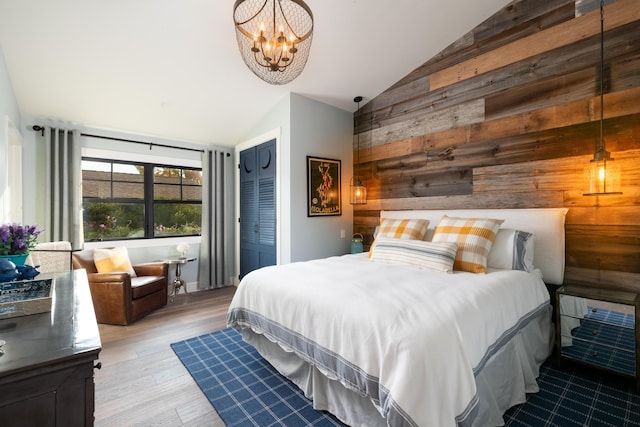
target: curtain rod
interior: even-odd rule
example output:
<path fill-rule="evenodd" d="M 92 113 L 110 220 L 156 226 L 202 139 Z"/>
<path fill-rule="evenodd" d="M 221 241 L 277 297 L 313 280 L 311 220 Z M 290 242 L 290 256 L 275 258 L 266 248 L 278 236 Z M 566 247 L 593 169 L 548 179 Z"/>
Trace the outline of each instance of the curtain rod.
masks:
<path fill-rule="evenodd" d="M 81 133 L 81 136 L 93 137 L 96 138 L 112 140 L 125 142 L 138 144 L 143 145 L 148 145 L 150 150 L 155 146 L 160 147 L 175 149 L 190 151 L 201 152 L 201 153 L 205 151 L 202 149 L 198 149 L 186 147 L 181 147 L 164 144 L 148 142 L 139 141 L 121 138 L 112 137 L 85 133 Z"/>
<path fill-rule="evenodd" d="M 154 146 L 175 149 L 190 151 L 201 152 L 205 151 L 202 149 L 198 149 L 186 147 L 181 147 L 151 142 L 146 142 L 128 139 L 98 135 L 85 133 L 81 133 L 81 136 L 84 136 L 111 140 L 137 144 L 149 146 L 150 151 Z M 32 129 L 37 132 L 41 132 L 44 137 L 44 127 L 37 125 L 33 125 Z"/>

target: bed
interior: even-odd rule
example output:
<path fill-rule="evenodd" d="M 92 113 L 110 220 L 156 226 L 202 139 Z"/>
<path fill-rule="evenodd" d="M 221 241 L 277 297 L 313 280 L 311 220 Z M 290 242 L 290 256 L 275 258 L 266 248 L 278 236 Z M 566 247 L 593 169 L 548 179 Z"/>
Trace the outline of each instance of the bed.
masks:
<path fill-rule="evenodd" d="M 379 232 L 371 252 L 268 267 L 248 273 L 239 285 L 228 312 L 228 325 L 237 329 L 277 370 L 290 379 L 313 401 L 314 408 L 328 411 L 350 426 L 468 426 L 502 425 L 504 410 L 525 400 L 525 393 L 536 392 L 539 368 L 553 348 L 550 299 L 545 283 L 561 284 L 564 272 L 564 221 L 566 209 L 488 209 L 484 210 L 422 210 L 381 212 L 381 227 L 400 221 L 420 223 L 419 237 L 393 238 Z M 500 220 L 489 254 L 485 254 L 486 271 L 480 273 L 447 269 L 439 263 L 461 246 L 443 243 L 444 220 L 459 221 L 463 218 Z M 514 260 L 504 261 L 511 252 L 511 245 L 527 257 L 524 267 L 518 268 Z M 439 259 L 427 268 L 417 267 L 415 261 L 434 260 L 434 253 Z M 419 247 L 427 257 L 407 260 L 406 253 L 416 254 Z M 525 241 L 516 239 L 503 241 L 505 236 L 529 236 Z"/>

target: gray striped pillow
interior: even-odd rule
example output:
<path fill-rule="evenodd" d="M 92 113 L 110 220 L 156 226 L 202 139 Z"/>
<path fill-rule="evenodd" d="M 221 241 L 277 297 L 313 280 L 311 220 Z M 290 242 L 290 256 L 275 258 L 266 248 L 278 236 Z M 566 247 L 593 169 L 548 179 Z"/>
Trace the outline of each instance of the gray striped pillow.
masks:
<path fill-rule="evenodd" d="M 519 270 L 531 272 L 535 268 L 533 264 L 534 252 L 534 238 L 533 234 L 525 231 L 510 229 L 501 229 L 498 232 L 487 259 L 487 267 L 493 268 Z"/>
<path fill-rule="evenodd" d="M 449 242 L 430 242 L 419 240 L 413 240 L 394 238 L 378 237 L 371 254 L 371 261 L 388 264 L 405 265 L 434 271 L 451 273 L 453 269 L 453 265 L 458 247 L 457 243 Z"/>

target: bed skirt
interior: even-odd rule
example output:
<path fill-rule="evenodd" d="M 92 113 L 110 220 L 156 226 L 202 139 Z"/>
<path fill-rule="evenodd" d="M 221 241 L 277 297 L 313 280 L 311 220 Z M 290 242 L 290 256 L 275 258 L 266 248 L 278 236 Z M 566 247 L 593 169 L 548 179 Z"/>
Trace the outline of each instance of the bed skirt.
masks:
<path fill-rule="evenodd" d="M 551 317 L 551 306 L 529 322 L 509 341 L 490 358 L 480 371 L 475 373 L 478 401 L 478 414 L 473 423 L 474 426 L 497 426 L 504 425 L 503 415 L 506 410 L 515 405 L 525 402 L 526 393 L 538 392 L 537 378 L 541 364 L 549 357 L 553 348 L 554 333 Z M 293 353 L 284 351 L 280 346 L 248 328 L 243 328 L 242 333 L 243 339 L 257 349 L 259 353 L 283 375 L 296 384 L 313 403 L 314 409 L 330 412 L 347 425 L 354 427 L 368 427 L 387 426 L 386 422 L 375 405 L 367 397 L 346 388 L 337 381 L 329 379 L 313 366 L 305 362 Z"/>

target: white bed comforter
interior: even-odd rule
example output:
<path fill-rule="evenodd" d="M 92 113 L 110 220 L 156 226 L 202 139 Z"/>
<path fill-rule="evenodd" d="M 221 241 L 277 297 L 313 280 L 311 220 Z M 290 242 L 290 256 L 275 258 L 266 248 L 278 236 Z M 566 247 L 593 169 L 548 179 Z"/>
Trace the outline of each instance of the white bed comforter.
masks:
<path fill-rule="evenodd" d="M 472 424 L 477 401 L 474 375 L 499 348 L 533 317 L 549 304 L 549 295 L 539 275 L 520 271 L 494 270 L 484 275 L 459 272 L 448 274 L 370 262 L 364 253 L 264 268 L 248 274 L 241 282 L 229 308 L 228 324 L 238 329 L 250 328 L 315 366 L 329 378 L 338 380 L 345 386 L 369 397 L 387 420 L 388 426 L 447 426 Z"/>

